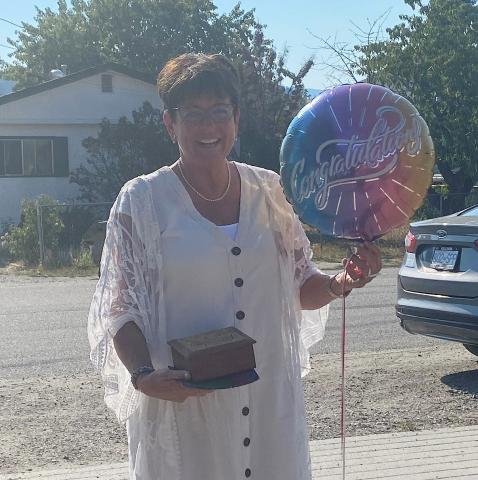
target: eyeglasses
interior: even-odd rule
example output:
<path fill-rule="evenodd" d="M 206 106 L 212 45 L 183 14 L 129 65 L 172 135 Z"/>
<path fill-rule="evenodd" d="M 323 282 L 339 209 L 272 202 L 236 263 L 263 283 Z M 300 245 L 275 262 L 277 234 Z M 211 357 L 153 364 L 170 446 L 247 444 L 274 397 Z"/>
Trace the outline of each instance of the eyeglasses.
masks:
<path fill-rule="evenodd" d="M 169 109 L 178 111 L 180 119 L 187 124 L 192 125 L 200 125 L 208 119 L 217 124 L 227 122 L 232 118 L 235 106 L 231 104 L 219 104 L 221 105 L 216 105 L 206 110 L 196 107 L 174 107 Z"/>

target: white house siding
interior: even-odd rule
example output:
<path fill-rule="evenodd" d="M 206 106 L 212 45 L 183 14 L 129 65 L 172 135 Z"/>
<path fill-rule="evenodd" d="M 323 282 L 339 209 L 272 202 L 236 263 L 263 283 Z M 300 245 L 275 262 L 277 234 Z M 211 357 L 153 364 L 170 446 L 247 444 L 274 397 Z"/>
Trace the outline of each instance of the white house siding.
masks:
<path fill-rule="evenodd" d="M 131 117 L 131 112 L 138 109 L 146 100 L 159 109 L 161 105 L 154 85 L 113 71 L 106 71 L 86 78 L 1 105 L 0 103 L 0 137 L 19 137 L 42 136 L 68 137 L 69 171 L 75 170 L 86 158 L 86 151 L 82 145 L 82 141 L 89 136 L 97 136 L 101 119 L 106 118 L 114 121 L 123 116 Z M 77 197 L 78 191 L 76 184 L 71 184 L 68 177 L 0 177 L 0 232 L 4 223 L 17 223 L 20 218 L 22 200 L 26 198 L 32 199 L 44 194 L 61 201 L 71 201 Z M 101 75 L 109 72 L 113 77 L 113 93 L 103 93 L 101 89 Z"/>
<path fill-rule="evenodd" d="M 78 194 L 77 185 L 70 183 L 69 177 L 0 177 L 0 232 L 4 223 L 18 223 L 21 211 L 21 201 L 26 198 L 34 199 L 43 194 L 47 195 L 58 200 L 67 202 L 75 200 Z M 85 150 L 81 142 L 89 136 L 96 136 L 98 132 L 98 125 L 18 125 L 6 127 L 0 124 L 0 136 L 48 136 L 53 135 L 68 138 L 68 147 L 69 167 L 70 171 L 76 169 L 85 159 Z"/>
<path fill-rule="evenodd" d="M 131 112 L 147 101 L 159 108 L 160 102 L 156 87 L 153 85 L 122 74 L 108 71 L 89 77 L 33 95 L 0 106 L 0 129 L 4 125 L 27 124 L 45 124 L 49 125 L 68 124 L 99 124 L 104 117 L 116 119 L 124 115 L 131 117 Z M 113 75 L 113 93 L 105 93 L 101 92 L 101 75 L 105 73 Z"/>

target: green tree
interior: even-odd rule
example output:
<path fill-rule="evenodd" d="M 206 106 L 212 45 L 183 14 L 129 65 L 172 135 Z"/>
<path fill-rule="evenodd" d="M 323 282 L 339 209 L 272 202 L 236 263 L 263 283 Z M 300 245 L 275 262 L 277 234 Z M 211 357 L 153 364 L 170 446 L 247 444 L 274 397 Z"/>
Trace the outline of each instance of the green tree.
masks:
<path fill-rule="evenodd" d="M 292 118 L 305 103 L 306 93 L 303 81 L 313 64 L 312 60 L 307 61 L 298 73 L 294 74 L 285 67 L 286 57 L 286 51 L 278 55 L 271 41 L 264 37 L 263 26 L 257 25 L 249 44 L 243 42 L 237 64 L 242 80 L 242 96 L 240 134 L 241 142 L 241 159 L 248 163 L 254 164 L 271 169 L 278 169 L 278 154 L 282 140 L 288 125 Z M 286 89 L 283 85 L 284 80 L 291 84 Z"/>
<path fill-rule="evenodd" d="M 118 122 L 113 123 L 108 119 L 103 120 L 100 131 L 97 137 L 89 137 L 82 142 L 88 154 L 87 162 L 71 173 L 71 181 L 79 185 L 81 199 L 93 202 L 98 201 L 111 201 L 117 194 L 124 183 L 137 175 L 151 172 L 164 165 L 172 163 L 177 157 L 176 147 L 171 143 L 162 122 L 162 113 L 146 102 L 139 110 L 132 113 L 132 122 L 125 117 L 120 118 Z"/>
<path fill-rule="evenodd" d="M 446 207 L 449 212 L 463 208 L 466 195 L 478 181 L 478 50 L 478 8 L 473 0 L 430 0 L 426 5 L 419 0 L 405 0 L 414 10 L 415 14 L 401 16 L 401 23 L 387 30 L 388 38 L 355 47 L 359 55 L 358 74 L 364 76 L 372 83 L 382 84 L 410 99 L 428 123 L 436 150 L 438 167 L 449 187 L 449 194 Z"/>
<path fill-rule="evenodd" d="M 313 63 L 310 59 L 297 74 L 286 69 L 287 51 L 277 53 L 272 41 L 266 38 L 264 32 L 266 27 L 257 21 L 253 10 L 245 11 L 239 3 L 227 14 L 219 15 L 213 2 L 209 0 L 72 0 L 69 8 L 65 0 L 58 0 L 58 11 L 37 9 L 34 25 L 24 23 L 16 41 L 10 41 L 13 47 L 12 64 L 7 67 L 7 75 L 17 81 L 17 89 L 48 80 L 50 70 L 66 64 L 70 73 L 104 62 L 115 62 L 154 76 L 169 58 L 185 52 L 218 52 L 226 55 L 234 61 L 240 73 L 243 87 L 240 134 L 240 160 L 268 168 L 277 169 L 280 144 L 289 122 L 307 100 L 303 80 Z M 111 200 L 120 188 L 122 182 L 133 176 L 150 171 L 172 161 L 177 155 L 164 134 L 159 113 L 144 107 L 133 114 L 138 117 L 130 123 L 125 117 L 116 125 L 106 119 L 97 138 L 86 140 L 85 145 L 89 154 L 89 162 L 73 174 L 72 180 L 80 185 L 83 198 Z"/>
<path fill-rule="evenodd" d="M 65 0 L 58 0 L 58 12 L 48 8 L 42 10 L 38 8 L 34 24 L 23 23 L 23 29 L 19 31 L 17 40 L 8 40 L 15 50 L 11 53 L 12 63 L 7 74 L 18 82 L 17 88 L 22 88 L 49 80 L 50 69 L 67 65 L 70 73 L 95 65 L 107 62 L 115 62 L 146 73 L 157 73 L 169 57 L 188 51 L 218 51 L 223 49 L 225 42 L 223 20 L 215 12 L 216 8 L 210 0 L 122 0 L 72 0 L 70 9 Z"/>

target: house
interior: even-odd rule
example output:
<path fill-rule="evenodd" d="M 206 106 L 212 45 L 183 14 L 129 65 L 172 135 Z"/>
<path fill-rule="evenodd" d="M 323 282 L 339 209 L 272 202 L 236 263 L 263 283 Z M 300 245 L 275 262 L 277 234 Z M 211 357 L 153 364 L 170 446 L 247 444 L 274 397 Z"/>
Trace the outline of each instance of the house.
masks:
<path fill-rule="evenodd" d="M 97 135 L 102 119 L 107 118 L 114 122 L 122 116 L 131 117 L 131 113 L 148 100 L 155 108 L 162 108 L 154 79 L 119 65 L 109 64 L 90 68 L 68 75 L 56 70 L 56 79 L 15 92 L 0 96 L 0 234 L 6 223 L 17 223 L 20 218 L 22 199 L 37 197 L 44 194 L 61 201 L 73 201 L 78 195 L 77 185 L 69 182 L 69 173 L 86 160 L 86 151 L 82 145 L 84 138 Z"/>

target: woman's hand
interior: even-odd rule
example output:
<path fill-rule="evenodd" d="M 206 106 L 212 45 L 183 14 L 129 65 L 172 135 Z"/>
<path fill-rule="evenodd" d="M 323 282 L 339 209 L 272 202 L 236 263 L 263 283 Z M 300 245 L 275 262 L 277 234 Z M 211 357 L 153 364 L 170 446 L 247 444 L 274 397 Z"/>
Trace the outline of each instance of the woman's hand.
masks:
<path fill-rule="evenodd" d="M 344 288 L 345 293 L 349 292 L 354 288 L 361 288 L 375 278 L 382 268 L 381 255 L 380 249 L 374 244 L 369 242 L 365 242 L 357 247 L 356 253 L 351 256 L 350 261 L 344 257 L 341 264 L 346 267 L 347 275 L 343 272 L 337 274 L 334 281 L 331 286 L 334 293 L 341 295 Z M 333 283 L 339 284 L 335 287 Z"/>
<path fill-rule="evenodd" d="M 148 396 L 165 400 L 182 403 L 189 397 L 197 397 L 204 396 L 212 392 L 212 390 L 190 388 L 183 385 L 179 380 L 186 380 L 190 377 L 188 371 L 164 369 L 162 370 L 156 370 L 151 373 L 141 375 L 137 381 L 138 390 Z"/>

